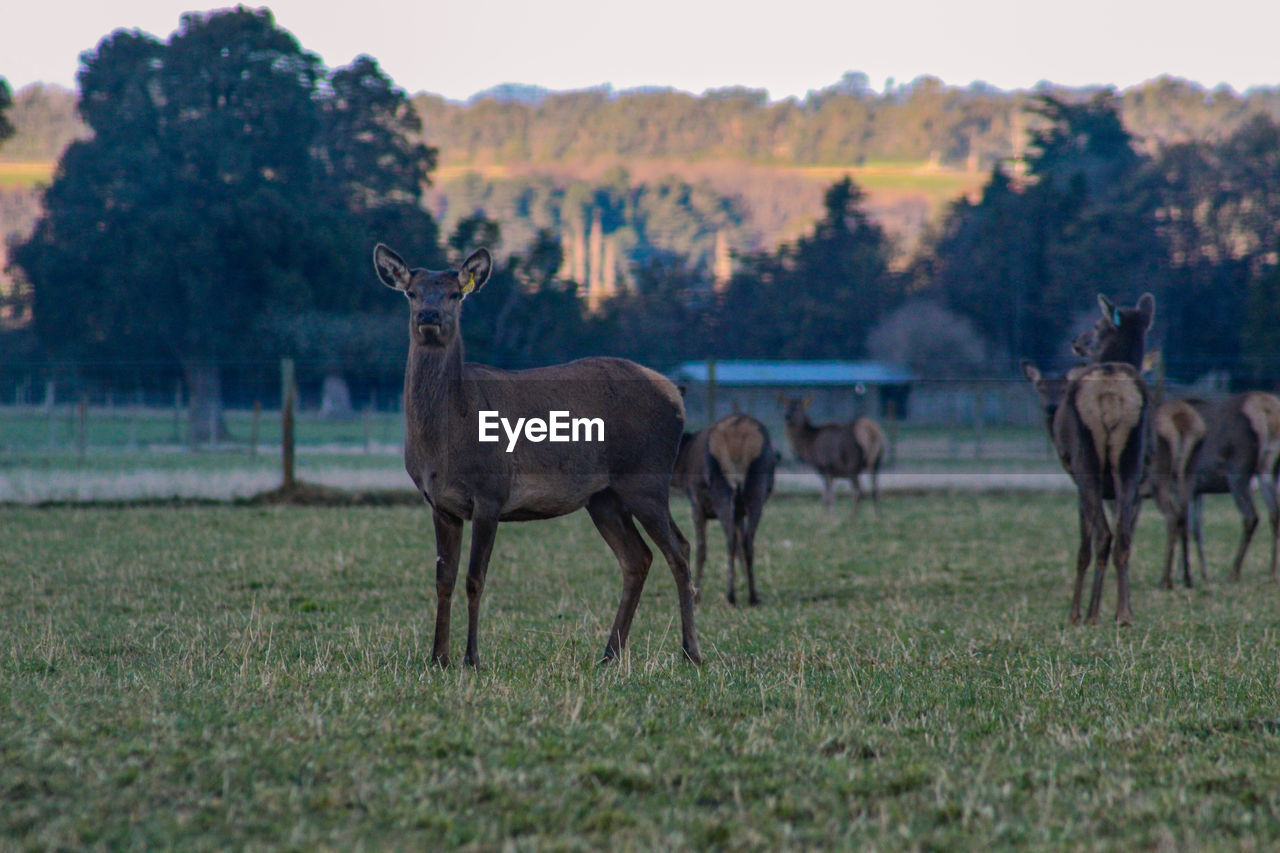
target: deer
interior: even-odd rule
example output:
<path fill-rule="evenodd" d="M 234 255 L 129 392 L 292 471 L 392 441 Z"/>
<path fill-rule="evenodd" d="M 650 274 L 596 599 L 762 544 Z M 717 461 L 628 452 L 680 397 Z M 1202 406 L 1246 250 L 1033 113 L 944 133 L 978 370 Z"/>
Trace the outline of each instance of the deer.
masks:
<path fill-rule="evenodd" d="M 1230 494 L 1242 518 L 1242 533 L 1233 559 L 1229 577 L 1233 581 L 1239 580 L 1245 558 L 1259 519 L 1251 493 L 1252 479 L 1257 477 L 1262 498 L 1268 512 L 1271 536 L 1270 577 L 1277 578 L 1277 541 L 1280 530 L 1280 501 L 1276 492 L 1280 481 L 1280 399 L 1266 392 L 1248 391 L 1214 402 L 1193 398 L 1186 401 L 1201 413 L 1208 426 L 1204 450 L 1196 472 L 1190 516 L 1191 533 L 1195 541 L 1202 575 L 1207 577 L 1202 528 L 1203 494 Z"/>
<path fill-rule="evenodd" d="M 1152 492 L 1161 505 L 1161 491 L 1188 494 L 1161 509 L 1167 520 L 1167 540 L 1177 535 L 1182 544 L 1184 584 L 1191 586 L 1186 537 L 1188 529 L 1196 545 L 1202 580 L 1209 580 L 1203 546 L 1203 494 L 1230 494 L 1242 518 L 1242 532 L 1232 564 L 1230 578 L 1237 581 L 1259 518 L 1250 491 L 1255 476 L 1267 509 L 1271 534 L 1270 574 L 1277 577 L 1277 546 L 1280 530 L 1280 398 L 1266 392 L 1248 391 L 1214 402 L 1195 397 L 1160 404 L 1155 421 L 1158 441 L 1153 470 Z M 1104 360 L 1131 346 L 1120 342 L 1125 322 L 1135 318 L 1127 311 L 1101 301 L 1103 317 L 1073 343 L 1077 353 L 1093 360 Z M 1161 408 L 1170 407 L 1164 428 L 1172 448 L 1174 430 L 1184 430 L 1180 440 L 1185 456 L 1186 471 L 1164 467 L 1160 456 Z M 1172 587 L 1167 566 L 1163 585 Z"/>
<path fill-rule="evenodd" d="M 823 482 L 823 506 L 830 511 L 834 505 L 834 483 L 837 478 L 848 477 L 853 488 L 853 513 L 856 517 L 863 493 L 859 480 L 861 472 L 868 471 L 872 501 L 878 517 L 880 513 L 878 497 L 878 473 L 882 460 L 885 441 L 883 429 L 872 418 L 860 417 L 848 424 L 831 423 L 815 426 L 809 420 L 807 410 L 812 398 L 790 398 L 779 394 L 779 401 L 785 408 L 786 431 L 796 457 L 817 471 Z"/>
<path fill-rule="evenodd" d="M 653 370 L 622 358 L 594 357 L 545 367 L 510 371 L 465 361 L 461 324 L 464 303 L 483 288 L 494 265 L 489 251 L 478 247 L 457 267 L 439 271 L 411 267 L 394 251 L 379 242 L 372 255 L 379 281 L 407 297 L 409 340 L 404 386 L 406 472 L 431 508 L 436 540 L 436 614 L 432 658 L 437 665 L 448 667 L 451 602 L 458 570 L 464 521 L 471 521 L 471 541 L 466 583 L 468 623 L 464 665 L 477 669 L 479 612 L 497 529 L 500 522 L 551 519 L 584 508 L 617 559 L 622 575 L 622 596 L 604 648 L 603 664 L 618 658 L 625 646 L 653 556 L 636 526 L 637 519 L 667 561 L 676 584 L 684 656 L 696 665 L 702 659 L 696 634 L 688 545 L 669 512 L 669 483 L 684 424 L 684 401 L 673 383 Z M 530 425 L 523 441 L 482 441 L 478 421 L 487 411 L 530 424 L 538 412 L 546 414 L 548 405 L 603 421 L 599 442 L 541 440 Z"/>
<path fill-rule="evenodd" d="M 1092 560 L 1095 570 L 1086 620 L 1092 624 L 1098 619 L 1107 562 L 1115 565 L 1117 585 L 1116 623 L 1124 625 L 1132 624 L 1128 569 L 1134 531 L 1140 510 L 1139 486 L 1143 476 L 1150 411 L 1148 391 L 1137 366 L 1123 359 L 1075 367 L 1064 378 L 1048 379 L 1028 360 L 1021 362 L 1022 372 L 1038 392 L 1049 432 L 1060 462 L 1077 487 L 1080 534 L 1069 623 L 1078 624 L 1084 579 Z M 1104 296 L 1099 304 L 1125 336 L 1108 342 L 1107 354 L 1141 362 L 1147 334 L 1154 316 L 1154 299 L 1145 293 L 1129 323 Z M 1114 501 L 1114 529 L 1108 522 L 1104 501 Z"/>
<path fill-rule="evenodd" d="M 724 532 L 728 557 L 726 601 L 736 607 L 735 578 L 735 561 L 740 554 L 747 579 L 749 604 L 756 607 L 760 602 L 754 574 L 754 540 L 764 507 L 773 490 L 778 455 L 763 424 L 750 415 L 734 413 L 699 431 L 683 433 L 672 477 L 672 489 L 682 492 L 691 503 L 695 538 L 695 603 L 701 599 L 703 571 L 706 559 L 706 526 L 708 518 L 718 518 Z"/>

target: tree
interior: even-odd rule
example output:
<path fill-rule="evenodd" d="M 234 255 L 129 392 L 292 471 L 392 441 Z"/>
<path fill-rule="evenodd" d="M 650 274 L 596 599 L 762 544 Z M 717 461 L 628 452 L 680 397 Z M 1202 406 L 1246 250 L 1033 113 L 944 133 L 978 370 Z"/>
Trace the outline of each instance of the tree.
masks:
<path fill-rule="evenodd" d="M 732 279 L 720 312 L 723 355 L 795 358 L 849 358 L 863 353 L 866 332 L 898 299 L 897 282 L 888 267 L 891 246 L 882 229 L 872 221 L 864 209 L 865 195 L 848 176 L 827 189 L 824 200 L 825 213 L 811 233 L 774 251 L 743 257 L 740 270 Z"/>
<path fill-rule="evenodd" d="M 407 117 L 407 101 L 366 56 L 332 75 L 287 32 L 277 27 L 269 10 L 184 14 L 178 31 L 167 44 L 138 32 L 116 31 L 83 57 L 80 111 L 94 136 L 70 145 L 45 196 L 45 212 L 30 239 L 15 248 L 14 262 L 33 288 L 36 332 L 50 352 L 74 359 L 148 358 L 180 365 L 188 386 L 192 436 L 199 441 L 220 426 L 220 361 L 263 353 L 262 319 L 296 312 L 353 310 L 366 298 L 351 282 L 364 280 L 368 247 L 375 237 L 403 242 L 407 234 L 436 243 L 434 224 L 416 205 L 435 153 L 405 139 L 415 127 Z"/>

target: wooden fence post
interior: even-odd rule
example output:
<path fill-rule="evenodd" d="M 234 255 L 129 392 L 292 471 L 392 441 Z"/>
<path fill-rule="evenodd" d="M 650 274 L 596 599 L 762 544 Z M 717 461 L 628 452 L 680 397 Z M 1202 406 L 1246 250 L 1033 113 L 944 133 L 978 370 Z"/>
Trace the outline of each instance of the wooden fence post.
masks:
<path fill-rule="evenodd" d="M 294 437 L 296 394 L 296 384 L 293 360 L 287 358 L 281 360 L 282 394 L 281 425 L 282 447 L 282 489 L 287 491 L 295 488 L 295 450 Z"/>

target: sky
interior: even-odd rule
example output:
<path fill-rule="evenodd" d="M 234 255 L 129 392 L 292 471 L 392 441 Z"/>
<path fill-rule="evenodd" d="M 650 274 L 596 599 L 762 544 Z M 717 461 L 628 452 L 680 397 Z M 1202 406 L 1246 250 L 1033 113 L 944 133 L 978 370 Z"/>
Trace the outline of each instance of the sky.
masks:
<path fill-rule="evenodd" d="M 663 85 L 695 93 L 730 85 L 766 90 L 774 101 L 829 86 L 850 70 L 864 72 L 875 90 L 929 74 L 957 87 L 979 81 L 1003 89 L 1030 88 L 1043 81 L 1069 86 L 1110 85 L 1125 88 L 1165 74 L 1214 88 L 1223 83 L 1241 92 L 1253 86 L 1280 86 L 1280 54 L 1273 45 L 1280 28 L 1279 0 L 1084 0 L 1051 4 L 1028 0 L 898 0 L 823 2 L 819 0 L 634 0 L 624 3 L 613 0 L 358 0 L 340 5 L 309 0 L 278 0 L 270 5 L 277 22 L 331 67 L 343 66 L 362 53 L 372 55 L 395 83 L 412 94 L 427 91 L 458 101 L 500 83 L 523 83 L 558 90 L 610 85 L 616 90 Z M 172 0 L 113 0 L 109 3 L 26 0 L 6 13 L 0 32 L 0 73 L 15 91 L 34 81 L 73 87 L 80 54 L 117 28 L 139 29 L 167 39 L 184 11 L 218 9 Z"/>

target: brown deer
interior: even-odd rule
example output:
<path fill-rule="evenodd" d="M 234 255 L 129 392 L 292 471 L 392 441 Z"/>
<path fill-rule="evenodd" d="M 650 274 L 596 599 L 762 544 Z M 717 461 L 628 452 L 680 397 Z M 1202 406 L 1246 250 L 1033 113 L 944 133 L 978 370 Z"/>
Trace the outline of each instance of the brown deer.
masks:
<path fill-rule="evenodd" d="M 1182 542 L 1184 583 L 1191 585 L 1185 532 L 1188 526 L 1196 544 L 1203 580 L 1208 578 L 1202 535 L 1202 494 L 1230 494 L 1242 517 L 1243 532 L 1232 563 L 1231 578 L 1237 580 L 1259 518 L 1250 492 L 1252 480 L 1256 475 L 1268 513 L 1271 532 L 1271 576 L 1277 576 L 1277 543 L 1280 532 L 1280 499 L 1277 494 L 1280 477 L 1280 398 L 1256 391 L 1238 394 L 1215 403 L 1195 398 L 1177 402 L 1179 425 L 1167 420 L 1163 428 L 1171 438 L 1176 429 L 1190 430 L 1181 436 L 1185 465 L 1189 465 L 1181 486 L 1172 480 L 1178 476 L 1176 468 L 1164 467 L 1160 458 L 1161 420 L 1157 409 L 1157 454 L 1154 461 L 1152 491 L 1160 505 L 1162 489 L 1170 499 L 1189 482 L 1191 495 L 1160 506 L 1166 517 L 1170 541 L 1176 534 Z M 1155 304 L 1149 293 L 1144 295 L 1133 309 L 1117 308 L 1102 296 L 1098 297 L 1103 316 L 1093 328 L 1078 336 L 1073 346 L 1078 353 L 1096 361 L 1118 358 L 1142 360 L 1141 350 L 1135 347 L 1128 331 L 1145 323 L 1149 328 Z M 1197 431 L 1202 437 L 1198 451 L 1191 439 Z M 1165 586 L 1171 585 L 1166 553 Z M 1200 426 L 1187 411 L 1188 407 L 1200 418 Z"/>
<path fill-rule="evenodd" d="M 1079 622 L 1083 580 L 1093 554 L 1095 572 L 1087 619 L 1094 623 L 1100 606 L 1105 569 L 1110 558 L 1115 564 L 1117 579 L 1117 623 L 1130 625 L 1132 618 L 1129 592 L 1128 563 L 1140 506 L 1139 490 L 1145 468 L 1150 412 L 1147 388 L 1140 374 L 1148 333 L 1154 319 L 1155 299 L 1146 292 L 1133 308 L 1118 308 L 1104 296 L 1097 297 L 1103 315 L 1093 329 L 1077 337 L 1073 344 L 1077 352 L 1098 363 L 1073 368 L 1063 380 L 1046 379 L 1030 361 L 1022 361 L 1022 371 L 1040 395 L 1051 437 L 1062 464 L 1077 486 L 1081 532 L 1070 622 Z M 1114 532 L 1108 523 L 1104 501 L 1114 501 Z"/>
<path fill-rule="evenodd" d="M 1202 495 L 1230 493 L 1242 518 L 1242 534 L 1232 564 L 1230 579 L 1238 581 L 1249 545 L 1258 523 L 1258 515 L 1251 493 L 1252 478 L 1257 477 L 1261 494 L 1268 511 L 1271 536 L 1270 576 L 1277 577 L 1277 541 L 1280 530 L 1280 502 L 1276 493 L 1280 480 L 1280 398 L 1264 392 L 1253 391 L 1234 395 L 1215 403 L 1199 399 L 1188 399 L 1205 420 L 1208 433 L 1195 475 L 1190 517 L 1191 532 L 1196 544 L 1202 575 L 1207 577 L 1202 528 Z"/>
<path fill-rule="evenodd" d="M 1175 553 L 1181 546 L 1181 567 L 1184 585 L 1190 589 L 1193 585 L 1190 567 L 1188 539 L 1196 480 L 1207 432 L 1206 422 L 1197 408 L 1185 400 L 1167 400 L 1154 407 L 1153 427 L 1155 438 L 1154 452 L 1149 462 L 1146 484 L 1166 522 L 1166 544 L 1162 585 L 1166 590 L 1173 587 L 1172 570 Z M 1202 562 L 1202 579 L 1208 579 Z"/>
<path fill-rule="evenodd" d="M 809 420 L 807 410 L 811 398 L 789 398 L 779 394 L 779 401 L 784 405 L 787 434 L 796 457 L 816 470 L 823 481 L 823 505 L 830 510 L 834 504 L 834 480 L 847 476 L 853 488 L 853 513 L 857 513 L 863 494 L 859 478 L 861 472 L 868 471 L 872 500 L 878 517 L 880 512 L 878 497 L 878 473 L 885 444 L 883 429 L 873 420 L 863 416 L 848 424 L 833 423 L 815 426 Z"/>
<path fill-rule="evenodd" d="M 701 598 L 703 570 L 706 557 L 706 524 L 708 518 L 718 518 L 724 531 L 728 555 L 727 602 L 736 606 L 735 581 L 735 560 L 740 553 L 746 575 L 750 605 L 759 604 L 754 572 L 754 538 L 766 503 L 773 490 L 777 456 L 766 428 L 757 419 L 745 414 L 732 414 L 696 433 L 684 433 L 673 472 L 672 488 L 683 492 L 691 502 L 695 540 L 695 602 Z"/>
<path fill-rule="evenodd" d="M 464 362 L 460 323 L 464 299 L 484 286 L 492 266 L 486 249 L 477 249 L 455 270 L 411 269 L 394 251 L 379 243 L 373 253 L 375 269 L 383 284 L 403 292 L 409 302 L 409 346 L 405 378 L 405 464 L 409 475 L 432 508 L 437 550 L 436 570 L 437 606 L 432 659 L 443 666 L 449 663 L 450 604 L 458 569 L 464 519 L 472 522 L 466 589 L 468 601 L 467 666 L 478 666 L 478 616 L 488 566 L 499 522 L 555 518 L 584 507 L 619 561 L 623 578 L 622 597 L 605 646 L 604 661 L 618 657 L 625 644 L 653 556 L 632 520 L 637 518 L 671 566 L 678 594 L 684 656 L 697 664 L 701 659 L 694 623 L 693 593 L 688 564 L 689 547 L 669 513 L 669 482 L 684 423 L 684 404 L 674 384 L 655 372 L 627 360 L 595 357 L 538 369 L 510 371 Z M 591 421 L 600 420 L 599 440 L 568 442 L 555 438 L 556 415 L 583 415 L 585 437 L 592 437 Z M 485 418 L 500 415 L 507 437 L 484 436 Z"/>
<path fill-rule="evenodd" d="M 1061 379 L 1045 378 L 1031 362 L 1023 360 L 1022 371 L 1039 393 L 1049 432 L 1062 465 L 1077 486 L 1080 528 L 1073 596 L 1069 619 L 1072 624 L 1079 622 L 1083 582 L 1092 557 L 1096 567 L 1086 621 L 1095 622 L 1100 606 L 1105 569 L 1109 560 L 1114 560 L 1117 580 L 1117 623 L 1132 624 L 1127 567 L 1139 509 L 1138 487 L 1141 480 L 1148 408 L 1146 387 L 1135 368 L 1121 362 L 1077 367 Z M 1106 499 L 1115 501 L 1114 536 L 1103 505 Z"/>

